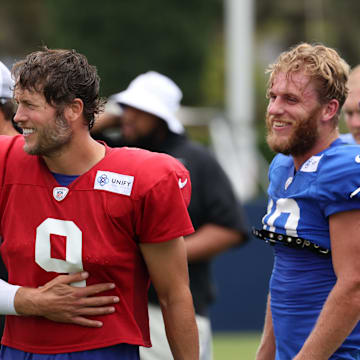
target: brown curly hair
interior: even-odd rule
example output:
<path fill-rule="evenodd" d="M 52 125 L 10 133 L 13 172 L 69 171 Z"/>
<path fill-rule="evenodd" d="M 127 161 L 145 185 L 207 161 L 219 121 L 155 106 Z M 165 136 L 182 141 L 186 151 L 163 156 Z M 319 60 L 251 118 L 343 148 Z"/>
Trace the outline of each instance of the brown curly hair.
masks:
<path fill-rule="evenodd" d="M 105 101 L 99 97 L 99 89 L 100 79 L 97 73 L 96 67 L 89 64 L 87 58 L 74 50 L 58 49 L 49 49 L 46 46 L 39 51 L 36 51 L 26 56 L 26 58 L 14 64 L 12 70 L 12 74 L 15 80 L 15 88 L 19 88 L 42 93 L 49 104 L 57 109 L 58 113 L 61 114 L 65 106 L 72 103 L 75 98 L 81 99 L 84 105 L 83 113 L 89 129 L 93 126 L 96 114 L 102 111 Z"/>

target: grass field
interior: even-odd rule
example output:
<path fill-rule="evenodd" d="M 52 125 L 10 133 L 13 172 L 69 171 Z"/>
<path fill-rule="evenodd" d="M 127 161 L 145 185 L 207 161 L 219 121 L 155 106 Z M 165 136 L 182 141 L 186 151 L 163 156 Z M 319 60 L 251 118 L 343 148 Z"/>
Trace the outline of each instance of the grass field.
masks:
<path fill-rule="evenodd" d="M 218 333 L 218 332 L 214 334 L 213 344 L 214 348 L 214 360 L 254 360 L 256 351 L 259 343 L 261 334 L 259 333 Z"/>

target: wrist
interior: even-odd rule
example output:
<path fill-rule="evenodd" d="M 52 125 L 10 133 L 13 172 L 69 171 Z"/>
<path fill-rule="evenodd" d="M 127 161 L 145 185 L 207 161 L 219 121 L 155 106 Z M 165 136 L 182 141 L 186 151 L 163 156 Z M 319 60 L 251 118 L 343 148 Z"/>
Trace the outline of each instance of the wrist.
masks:
<path fill-rule="evenodd" d="M 14 306 L 15 310 L 18 315 L 35 316 L 40 315 L 39 311 L 38 310 L 38 306 L 36 306 L 37 293 L 37 289 L 32 288 L 20 287 L 16 293 L 14 299 Z"/>
<path fill-rule="evenodd" d="M 16 294 L 19 290 L 20 286 L 10 284 L 0 279 L 0 314 L 7 315 L 16 315 L 18 314 L 16 310 L 15 311 L 14 301 Z"/>

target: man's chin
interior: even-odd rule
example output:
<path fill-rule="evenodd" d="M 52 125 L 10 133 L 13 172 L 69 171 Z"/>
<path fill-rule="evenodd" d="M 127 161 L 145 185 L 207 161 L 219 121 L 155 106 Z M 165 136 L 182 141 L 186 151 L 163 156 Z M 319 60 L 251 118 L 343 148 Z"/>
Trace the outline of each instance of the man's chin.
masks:
<path fill-rule="evenodd" d="M 281 141 L 278 139 L 274 137 L 270 136 L 268 136 L 267 141 L 267 143 L 270 149 L 275 152 L 277 153 L 281 153 L 285 155 L 289 155 L 290 153 L 290 151 L 288 141 Z"/>

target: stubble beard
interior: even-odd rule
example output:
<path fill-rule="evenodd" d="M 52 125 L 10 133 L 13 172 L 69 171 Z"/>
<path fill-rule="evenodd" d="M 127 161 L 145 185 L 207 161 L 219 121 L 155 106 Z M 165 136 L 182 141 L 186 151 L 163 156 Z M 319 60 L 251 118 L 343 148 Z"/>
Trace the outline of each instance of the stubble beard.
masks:
<path fill-rule="evenodd" d="M 25 152 L 31 155 L 46 156 L 53 156 L 59 153 L 69 144 L 72 137 L 72 131 L 67 121 L 62 114 L 61 114 L 56 117 L 53 125 L 48 125 L 48 126 L 37 131 L 37 143 L 30 147 L 25 141 L 24 150 Z"/>

